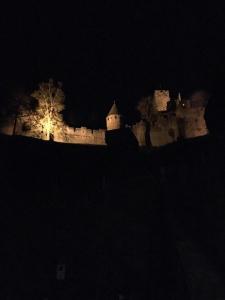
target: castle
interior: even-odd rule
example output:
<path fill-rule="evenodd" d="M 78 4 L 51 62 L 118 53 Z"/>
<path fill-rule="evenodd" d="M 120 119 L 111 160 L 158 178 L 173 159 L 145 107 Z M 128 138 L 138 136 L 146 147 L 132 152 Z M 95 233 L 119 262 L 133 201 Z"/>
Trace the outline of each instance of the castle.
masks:
<path fill-rule="evenodd" d="M 153 105 L 155 109 L 156 113 L 156 118 L 153 122 L 150 130 L 150 134 L 152 146 L 161 146 L 167 144 L 172 143 L 180 139 L 185 139 L 197 137 L 207 135 L 208 131 L 204 117 L 206 104 L 204 97 L 201 96 L 201 92 L 194 98 L 186 100 L 182 100 L 180 95 L 175 99 L 170 98 L 169 91 L 161 90 L 155 90 L 153 97 Z"/>
<path fill-rule="evenodd" d="M 140 147 L 148 146 L 148 138 L 150 141 L 150 146 L 157 147 L 175 142 L 179 139 L 186 139 L 206 135 L 208 132 L 204 117 L 205 105 L 204 101 L 182 100 L 180 94 L 178 95 L 177 99 L 172 99 L 168 90 L 155 90 L 153 96 L 145 98 L 151 107 L 151 114 L 149 115 L 149 119 L 142 116 L 142 119 L 137 123 L 130 126 L 124 124 L 123 116 L 119 112 L 115 101 L 106 117 L 106 129 L 91 130 L 85 127 L 77 128 L 70 127 L 63 123 L 60 130 L 54 131 L 54 141 L 58 142 L 79 144 L 96 145 L 106 145 L 105 140 L 105 135 L 106 131 L 116 130 L 125 127 L 130 127 L 130 128 L 136 137 Z M 26 120 L 21 117 L 17 124 L 16 133 L 18 135 L 22 135 L 36 137 L 32 129 L 27 131 L 23 130 Z M 12 130 L 8 128 L 11 126 L 9 125 L 1 129 L 1 132 L 8 134 L 12 134 Z M 41 139 L 46 139 L 43 135 Z"/>

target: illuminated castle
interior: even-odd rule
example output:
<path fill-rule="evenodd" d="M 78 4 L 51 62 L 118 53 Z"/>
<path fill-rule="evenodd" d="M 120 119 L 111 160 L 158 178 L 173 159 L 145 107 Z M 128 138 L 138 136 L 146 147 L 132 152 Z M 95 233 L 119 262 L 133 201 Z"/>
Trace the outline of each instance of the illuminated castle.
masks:
<path fill-rule="evenodd" d="M 109 112 L 106 117 L 106 129 L 91 130 L 85 127 L 77 128 L 70 127 L 63 123 L 62 122 L 61 130 L 54 132 L 54 141 L 57 142 L 94 145 L 106 145 L 105 140 L 105 135 L 106 131 L 118 130 L 124 127 L 130 128 L 136 137 L 139 144 L 139 146 L 148 146 L 147 140 L 149 139 L 152 146 L 156 147 L 175 142 L 179 139 L 186 139 L 206 135 L 208 132 L 204 117 L 205 105 L 202 101 L 198 102 L 191 100 L 182 100 L 180 94 L 178 95 L 177 99 L 171 99 L 168 90 L 155 90 L 153 96 L 154 97 L 147 97 L 154 113 L 149 128 L 145 118 L 143 118 L 137 123 L 130 126 L 124 125 L 123 117 L 120 113 L 115 102 L 113 104 Z M 45 139 L 45 136 L 41 137 L 37 137 L 32 129 L 24 131 L 24 126 L 27 122 L 26 118 L 21 118 L 18 122 L 16 130 L 16 134 Z M 1 128 L 1 132 L 7 134 L 12 134 L 12 124 L 8 124 L 7 126 Z"/>
<path fill-rule="evenodd" d="M 175 142 L 179 139 L 184 139 L 197 137 L 206 135 L 208 132 L 206 124 L 204 117 L 205 109 L 205 101 L 199 96 L 195 98 L 199 99 L 182 100 L 179 93 L 177 99 L 171 99 L 170 96 L 169 91 L 165 90 L 156 90 L 152 98 L 151 99 L 154 113 L 151 121 L 150 132 L 149 131 L 150 137 L 151 145 L 156 147 L 164 145 Z M 139 142 L 142 137 L 141 137 L 139 132 L 139 136 L 136 134 Z M 135 125 L 137 126 L 143 127 L 143 123 L 140 123 Z M 135 133 L 137 132 L 133 131 Z"/>

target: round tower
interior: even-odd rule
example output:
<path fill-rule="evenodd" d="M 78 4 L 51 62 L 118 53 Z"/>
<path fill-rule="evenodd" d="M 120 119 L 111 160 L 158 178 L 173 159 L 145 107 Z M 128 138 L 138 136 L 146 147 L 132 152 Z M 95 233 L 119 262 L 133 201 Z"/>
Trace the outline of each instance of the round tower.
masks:
<path fill-rule="evenodd" d="M 122 126 L 122 115 L 119 114 L 115 101 L 114 102 L 106 118 L 107 131 L 108 130 L 113 130 L 120 129 Z"/>

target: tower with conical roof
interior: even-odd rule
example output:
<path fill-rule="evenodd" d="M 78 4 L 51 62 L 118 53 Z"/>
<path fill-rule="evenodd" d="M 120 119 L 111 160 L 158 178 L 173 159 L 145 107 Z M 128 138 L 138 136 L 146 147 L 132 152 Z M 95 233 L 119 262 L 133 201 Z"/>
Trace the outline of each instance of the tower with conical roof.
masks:
<path fill-rule="evenodd" d="M 122 115 L 119 114 L 118 109 L 116 105 L 115 100 L 106 118 L 107 131 L 108 130 L 113 130 L 120 129 L 122 126 Z"/>

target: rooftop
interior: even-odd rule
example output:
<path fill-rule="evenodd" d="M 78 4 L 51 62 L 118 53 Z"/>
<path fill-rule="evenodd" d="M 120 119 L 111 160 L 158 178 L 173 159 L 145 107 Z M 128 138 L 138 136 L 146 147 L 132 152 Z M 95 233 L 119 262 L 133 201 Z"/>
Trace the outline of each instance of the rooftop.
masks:
<path fill-rule="evenodd" d="M 116 105 L 115 100 L 108 114 L 108 117 L 110 115 L 119 114 L 118 109 Z"/>

